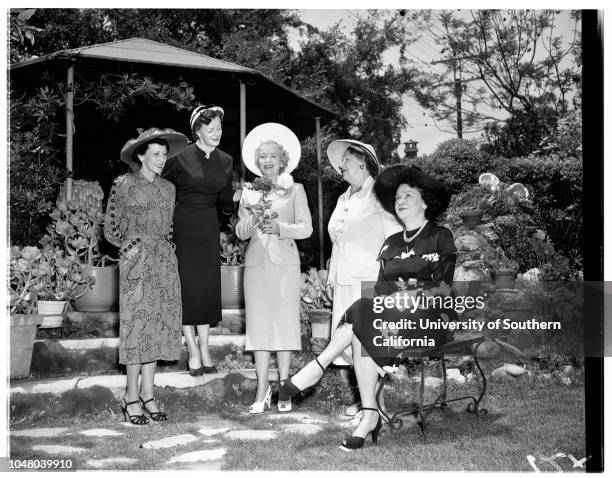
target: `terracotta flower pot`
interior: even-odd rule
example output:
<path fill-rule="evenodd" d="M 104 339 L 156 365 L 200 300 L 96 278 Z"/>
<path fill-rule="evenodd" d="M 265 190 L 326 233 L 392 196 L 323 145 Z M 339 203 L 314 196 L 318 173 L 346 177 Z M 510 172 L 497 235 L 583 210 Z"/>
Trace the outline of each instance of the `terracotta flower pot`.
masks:
<path fill-rule="evenodd" d="M 465 210 L 459 213 L 464 225 L 471 228 L 480 225 L 482 222 L 483 210 Z"/>
<path fill-rule="evenodd" d="M 312 309 L 308 311 L 309 320 L 311 327 L 311 348 L 314 354 L 318 354 L 326 347 L 329 342 L 331 334 L 332 313 L 331 310 L 325 309 Z"/>
<path fill-rule="evenodd" d="M 88 290 L 84 295 L 73 301 L 74 310 L 88 312 L 99 312 L 110 311 L 119 303 L 119 269 L 118 265 L 111 265 L 109 266 L 84 266 L 84 274 L 92 274 L 95 278 L 95 282 L 92 288 Z"/>
<path fill-rule="evenodd" d="M 37 308 L 38 314 L 43 318 L 40 324 L 40 328 L 55 328 L 62 327 L 65 317 L 68 301 L 39 300 L 37 304 Z"/>
<path fill-rule="evenodd" d="M 42 316 L 35 314 L 15 314 L 10 317 L 10 379 L 27 378 L 30 374 L 30 370 L 33 346 L 37 326 L 42 322 Z"/>
<path fill-rule="evenodd" d="M 221 265 L 221 300 L 223 309 L 241 309 L 245 308 L 244 295 L 243 279 L 244 273 L 244 265 Z"/>
<path fill-rule="evenodd" d="M 517 271 L 513 269 L 507 268 L 501 268 L 499 269 L 495 269 L 491 271 L 492 278 L 496 288 L 501 289 L 516 289 L 516 283 Z"/>

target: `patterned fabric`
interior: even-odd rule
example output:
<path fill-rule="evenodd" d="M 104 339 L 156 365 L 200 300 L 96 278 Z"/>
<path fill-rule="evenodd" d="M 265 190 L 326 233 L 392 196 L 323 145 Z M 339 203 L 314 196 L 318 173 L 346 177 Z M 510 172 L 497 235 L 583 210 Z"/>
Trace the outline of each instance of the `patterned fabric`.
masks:
<path fill-rule="evenodd" d="M 120 249 L 120 334 L 119 363 L 124 364 L 145 363 L 158 360 L 175 361 L 181 357 L 181 291 L 176 258 L 171 240 L 173 214 L 175 198 L 175 188 L 169 181 L 156 177 L 151 183 L 139 172 L 121 176 L 115 180 L 108 200 L 104 231 L 106 239 Z"/>

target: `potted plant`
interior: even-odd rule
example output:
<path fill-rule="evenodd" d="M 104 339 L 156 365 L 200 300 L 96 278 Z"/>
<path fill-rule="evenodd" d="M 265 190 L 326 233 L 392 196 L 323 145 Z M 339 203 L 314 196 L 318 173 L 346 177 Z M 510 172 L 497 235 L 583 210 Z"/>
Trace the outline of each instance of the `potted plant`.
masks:
<path fill-rule="evenodd" d="M 101 253 L 99 247 L 102 234 L 104 218 L 102 205 L 103 191 L 97 182 L 78 180 L 73 183 L 72 199 L 67 200 L 65 186 L 61 187 L 55 208 L 50 215 L 54 222 L 48 227 L 50 243 L 58 244 L 65 249 L 70 256 L 77 258 L 83 266 L 82 270 L 84 274 L 92 278 L 91 284 L 73 303 L 75 310 L 95 312 L 112 310 L 119 300 L 119 271 L 115 260 Z"/>
<path fill-rule="evenodd" d="M 491 276 L 495 286 L 498 289 L 516 289 L 516 280 L 518 272 L 518 264 L 513 260 L 508 258 L 499 246 L 488 260 L 491 270 Z"/>
<path fill-rule="evenodd" d="M 323 269 L 318 271 L 314 268 L 310 268 L 308 273 L 301 273 L 301 299 L 305 305 L 305 308 L 310 322 L 312 351 L 317 354 L 321 352 L 327 345 L 330 339 L 331 333 L 333 293 L 333 289 L 328 280 L 327 270 Z"/>
<path fill-rule="evenodd" d="M 244 241 L 238 238 L 235 232 L 236 225 L 238 221 L 237 215 L 233 215 L 229 221 L 228 228 L 228 232 L 220 232 L 220 239 L 221 279 L 221 297 L 223 309 L 244 309 L 244 291 L 243 287 L 244 265 L 246 249 L 248 241 Z"/>
<path fill-rule="evenodd" d="M 465 226 L 471 228 L 481 224 L 482 218 L 487 205 L 487 201 L 491 193 L 491 189 L 486 185 L 482 185 L 478 184 L 470 187 L 456 197 L 455 202 L 460 208 L 458 214 L 461 218 Z"/>
<path fill-rule="evenodd" d="M 36 308 L 36 296 L 31 290 L 31 286 L 35 283 L 38 272 L 38 261 L 41 253 L 38 248 L 29 246 L 22 248 L 13 245 L 10 250 L 9 284 L 10 312 L 10 379 L 29 377 L 33 346 L 37 326 L 41 323 L 42 317 L 34 313 Z"/>

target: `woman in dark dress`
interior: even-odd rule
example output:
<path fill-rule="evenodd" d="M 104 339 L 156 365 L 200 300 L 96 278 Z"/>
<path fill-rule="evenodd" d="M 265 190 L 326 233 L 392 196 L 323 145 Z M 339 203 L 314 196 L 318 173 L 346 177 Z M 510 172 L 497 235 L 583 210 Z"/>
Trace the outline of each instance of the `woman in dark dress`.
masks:
<path fill-rule="evenodd" d="M 115 179 L 109 196 L 103 234 L 109 242 L 120 248 L 120 317 L 119 362 L 126 366 L 127 376 L 126 397 L 121 399 L 124 418 L 136 425 L 146 425 L 149 419 L 143 414 L 143 408 L 154 421 L 163 421 L 169 418 L 160 410 L 154 398 L 154 378 L 157 360 L 176 361 L 181 357 L 181 307 L 180 284 L 176 256 L 171 242 L 172 220 L 175 201 L 175 186 L 158 176 L 166 160 L 184 149 L 189 142 L 185 136 L 170 129 L 150 128 L 126 143 L 121 152 L 121 160 L 129 164 L 132 171 Z"/>
<path fill-rule="evenodd" d="M 188 365 L 190 374 L 196 376 L 205 373 L 216 373 L 217 369 L 212 362 L 208 347 L 209 329 L 221 320 L 221 300 L 218 208 L 228 215 L 233 212 L 233 194 L 232 185 L 233 163 L 232 157 L 217 148 L 222 135 L 223 108 L 215 106 L 199 106 L 192 112 L 190 124 L 194 140 L 183 152 L 167 163 L 161 175 L 176 185 L 176 196 L 177 202 L 174 214 L 174 239 L 181 283 L 183 332 L 189 351 Z M 196 342 L 195 333 L 197 328 L 199 348 Z"/>
<path fill-rule="evenodd" d="M 341 448 L 347 450 L 362 448 L 366 437 L 372 433 L 372 441 L 376 443 L 382 424 L 376 404 L 375 393 L 379 377 L 384 375 L 384 366 L 389 365 L 401 350 L 412 347 L 443 345 L 448 335 L 445 329 L 421 328 L 419 323 L 427 319 L 431 322 L 446 321 L 453 312 L 430 308 L 413 309 L 411 300 L 419 296 L 419 289 L 426 296 L 449 296 L 455 267 L 456 251 L 451 231 L 433 223 L 448 206 L 450 196 L 443 183 L 412 166 L 393 166 L 382 172 L 376 180 L 373 190 L 382 206 L 396 217 L 405 230 L 388 237 L 382 246 L 379 256 L 380 268 L 373 298 L 361 298 L 350 306 L 327 347 L 321 354 L 290 379 L 281 384 L 279 400 L 307 390 L 320 380 L 325 369 L 347 346 L 351 345 L 355 371 L 362 403 L 362 419 L 352 435 L 343 441 Z M 392 329 L 381 322 L 396 323 L 403 319 L 413 320 L 415 328 Z M 381 306 L 385 299 L 400 306 Z M 404 299 L 409 304 L 408 310 L 403 307 Z"/>

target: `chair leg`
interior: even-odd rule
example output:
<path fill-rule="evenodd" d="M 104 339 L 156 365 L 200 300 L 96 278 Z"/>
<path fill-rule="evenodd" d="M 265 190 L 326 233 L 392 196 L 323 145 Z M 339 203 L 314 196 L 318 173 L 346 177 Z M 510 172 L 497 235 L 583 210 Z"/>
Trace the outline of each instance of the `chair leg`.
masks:
<path fill-rule="evenodd" d="M 421 379 L 420 383 L 419 404 L 419 413 L 420 425 L 423 437 L 425 440 L 427 429 L 427 420 L 426 416 L 424 412 L 424 400 L 425 378 L 425 361 L 424 357 L 421 361 Z"/>
<path fill-rule="evenodd" d="M 443 352 L 440 361 L 441 359 L 441 365 L 443 381 L 443 388 L 440 407 L 443 409 L 447 408 L 446 398 L 447 396 L 447 375 L 445 363 L 445 358 Z"/>

